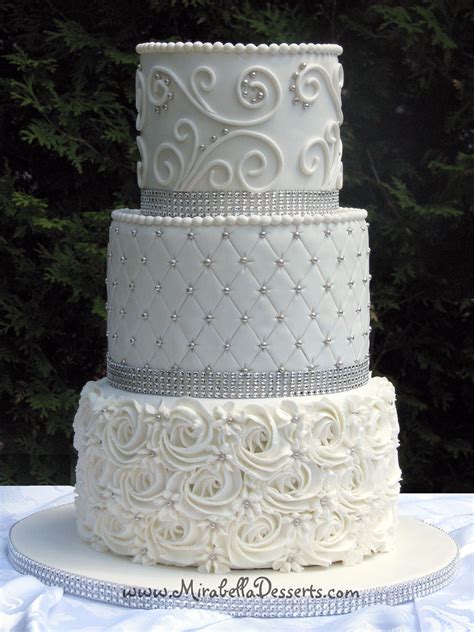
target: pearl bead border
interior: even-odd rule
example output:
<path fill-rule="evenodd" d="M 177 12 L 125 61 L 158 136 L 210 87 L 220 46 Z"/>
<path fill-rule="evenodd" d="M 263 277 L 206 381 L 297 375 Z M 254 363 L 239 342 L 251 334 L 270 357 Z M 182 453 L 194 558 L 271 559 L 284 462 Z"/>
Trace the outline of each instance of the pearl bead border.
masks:
<path fill-rule="evenodd" d="M 276 43 L 256 45 L 252 43 L 247 44 L 239 43 L 234 44 L 229 42 L 225 43 L 219 42 L 214 43 L 197 41 L 193 42 L 149 42 L 138 44 L 135 49 L 138 54 L 167 53 L 209 53 L 258 54 L 262 55 L 269 54 L 295 55 L 298 54 L 318 54 L 340 56 L 343 51 L 342 47 L 336 44 L 292 43 L 290 44 L 286 43 L 276 44 Z"/>
<path fill-rule="evenodd" d="M 152 595 L 144 597 L 132 596 L 126 598 L 122 595 L 124 590 L 132 590 L 137 587 L 98 580 L 64 571 L 42 564 L 23 554 L 15 547 L 11 539 L 14 524 L 9 531 L 7 555 L 14 569 L 23 574 L 31 575 L 39 579 L 43 584 L 62 587 L 65 593 L 105 603 L 136 609 L 162 609 L 183 608 L 208 609 L 239 617 L 288 618 L 345 614 L 359 610 L 364 607 L 381 604 L 390 605 L 398 605 L 433 593 L 447 586 L 455 576 L 459 565 L 459 551 L 454 559 L 445 567 L 433 573 L 402 583 L 360 591 L 358 597 L 326 598 L 313 599 L 304 597 L 283 599 L 268 597 L 262 598 L 203 598 L 197 601 L 190 596 L 183 596 L 176 598 Z M 199 579 L 202 583 L 206 577 L 199 575 Z M 438 527 L 430 525 L 442 532 L 447 533 Z M 36 513 L 52 510 L 47 509 Z"/>
<path fill-rule="evenodd" d="M 244 215 L 195 216 L 191 217 L 144 215 L 139 210 L 127 209 L 115 209 L 111 214 L 112 219 L 122 223 L 155 226 L 162 226 L 185 227 L 197 226 L 201 227 L 226 225 L 231 226 L 273 226 L 284 225 L 335 224 L 344 222 L 364 220 L 368 217 L 365 209 L 341 208 L 337 214 L 273 215 L 262 215 L 258 214 Z"/>

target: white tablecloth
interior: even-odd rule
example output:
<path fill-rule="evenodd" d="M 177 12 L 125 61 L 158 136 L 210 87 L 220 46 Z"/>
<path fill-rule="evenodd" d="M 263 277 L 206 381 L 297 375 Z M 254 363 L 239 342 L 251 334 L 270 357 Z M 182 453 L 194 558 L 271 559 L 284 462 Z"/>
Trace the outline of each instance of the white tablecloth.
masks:
<path fill-rule="evenodd" d="M 440 632 L 474 630 L 474 495 L 448 494 L 403 494 L 400 499 L 400 513 L 420 518 L 449 532 L 457 542 L 461 553 L 461 568 L 453 582 L 443 590 L 410 603 L 397 606 L 376 606 L 348 615 L 287 620 L 283 619 L 234 619 L 228 615 L 202 610 L 132 610 L 103 604 L 64 594 L 61 588 L 47 587 L 31 576 L 23 576 L 13 570 L 6 556 L 6 545 L 10 526 L 16 521 L 32 512 L 73 500 L 72 487 L 6 487 L 0 487 L 0 536 L 2 540 L 0 571 L 0 630 L 39 632 L 85 630 L 89 631 L 108 630 L 116 632 L 165 630 L 169 632 L 203 630 L 209 628 L 212 632 L 255 631 L 285 632 L 289 630 L 317 630 L 349 632 L 383 632 L 427 631 Z"/>

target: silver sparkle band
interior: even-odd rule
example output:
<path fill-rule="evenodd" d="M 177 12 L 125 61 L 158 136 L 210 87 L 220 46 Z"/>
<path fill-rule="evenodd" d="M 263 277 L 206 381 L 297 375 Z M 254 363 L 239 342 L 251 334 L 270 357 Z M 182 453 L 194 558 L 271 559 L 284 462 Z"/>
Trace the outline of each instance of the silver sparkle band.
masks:
<path fill-rule="evenodd" d="M 292 397 L 335 393 L 352 389 L 365 385 L 369 380 L 369 360 L 338 368 L 275 372 L 251 371 L 238 371 L 232 372 L 165 370 L 133 367 L 126 364 L 116 362 L 107 358 L 107 379 L 111 385 L 122 390 L 138 393 L 162 396 L 236 399 L 253 398 Z"/>
<path fill-rule="evenodd" d="M 409 581 L 397 584 L 358 591 L 358 596 L 327 598 L 295 597 L 291 598 L 265 597 L 210 597 L 204 596 L 198 600 L 188 593 L 174 598 L 170 595 L 161 596 L 158 591 L 147 591 L 142 588 L 100 580 L 72 573 L 43 564 L 21 553 L 13 544 L 10 536 L 8 544 L 8 557 L 14 569 L 23 574 L 31 575 L 39 579 L 43 584 L 61 587 L 67 593 L 101 602 L 130 608 L 151 609 L 191 608 L 196 609 L 208 609 L 240 617 L 304 617 L 343 614 L 357 611 L 362 608 L 379 604 L 394 605 L 404 603 L 430 594 L 447 586 L 452 580 L 459 566 L 459 555 L 444 568 Z"/>
<path fill-rule="evenodd" d="M 339 190 L 320 191 L 316 190 L 276 190 L 264 192 L 234 191 L 173 191 L 154 189 L 141 189 L 141 213 L 145 215 L 157 215 L 177 217 L 183 217 L 250 214 L 330 214 L 339 212 Z"/>

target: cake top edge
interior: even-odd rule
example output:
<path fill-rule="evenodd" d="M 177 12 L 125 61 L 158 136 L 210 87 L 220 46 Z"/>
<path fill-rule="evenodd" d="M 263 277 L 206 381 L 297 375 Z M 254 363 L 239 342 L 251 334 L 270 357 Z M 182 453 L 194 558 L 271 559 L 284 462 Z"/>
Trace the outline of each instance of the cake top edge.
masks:
<path fill-rule="evenodd" d="M 213 43 L 207 42 L 204 43 L 199 41 L 193 42 L 150 42 L 138 44 L 135 51 L 139 54 L 164 53 L 184 53 L 189 52 L 200 53 L 269 54 L 312 54 L 341 55 L 343 51 L 342 47 L 336 44 L 293 43 L 289 44 L 285 43 L 278 44 L 274 43 L 269 44 L 259 44 L 227 43 L 217 42 Z"/>

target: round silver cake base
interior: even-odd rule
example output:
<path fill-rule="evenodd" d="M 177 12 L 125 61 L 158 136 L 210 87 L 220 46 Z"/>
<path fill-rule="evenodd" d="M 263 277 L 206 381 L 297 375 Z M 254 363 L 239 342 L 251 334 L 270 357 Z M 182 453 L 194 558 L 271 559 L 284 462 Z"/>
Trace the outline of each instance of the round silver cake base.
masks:
<path fill-rule="evenodd" d="M 267 569 L 248 571 L 236 571 L 223 575 L 201 574 L 196 569 L 161 566 L 145 566 L 134 564 L 127 558 L 96 551 L 80 539 L 76 530 L 74 504 L 68 504 L 38 512 L 16 523 L 9 533 L 9 557 L 15 569 L 23 573 L 33 575 L 46 584 L 62 587 L 66 593 L 132 608 L 206 608 L 237 616 L 274 617 L 301 617 L 347 613 L 374 604 L 399 604 L 441 589 L 451 581 L 457 568 L 458 552 L 457 545 L 449 535 L 439 529 L 409 517 L 401 517 L 395 550 L 375 555 L 356 566 L 334 565 L 328 568 L 308 567 L 302 572 L 285 574 Z"/>

